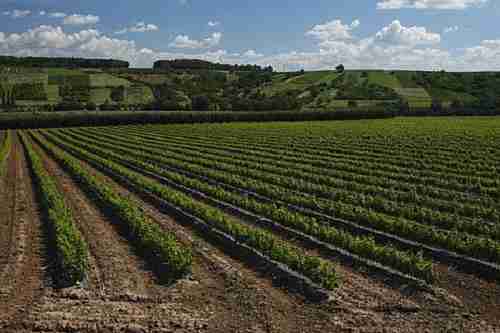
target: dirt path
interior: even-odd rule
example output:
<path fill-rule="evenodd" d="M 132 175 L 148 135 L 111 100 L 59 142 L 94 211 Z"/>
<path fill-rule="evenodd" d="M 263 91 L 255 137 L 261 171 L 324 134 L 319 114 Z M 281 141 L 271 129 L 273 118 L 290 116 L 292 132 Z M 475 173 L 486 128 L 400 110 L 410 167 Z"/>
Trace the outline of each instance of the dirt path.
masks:
<path fill-rule="evenodd" d="M 157 210 L 155 206 L 140 198 L 129 190 L 89 167 L 86 163 L 81 162 L 95 175 L 112 184 L 118 192 L 140 202 L 147 214 L 166 229 L 175 231 L 179 238 L 195 247 L 197 254 L 193 279 L 198 282 L 196 268 L 205 265 L 209 269 L 222 274 L 226 284 L 224 288 L 208 297 L 203 294 L 191 294 L 187 290 L 178 289 L 180 298 L 196 300 L 199 305 L 205 301 L 212 306 L 218 306 L 229 310 L 217 312 L 209 322 L 209 332 L 226 332 L 230 331 L 245 332 L 368 332 L 431 332 L 454 329 L 459 332 L 497 332 L 489 324 L 463 306 L 458 295 L 451 295 L 445 291 L 437 295 L 420 294 L 411 296 L 404 290 L 394 290 L 364 274 L 354 271 L 349 267 L 339 265 L 338 270 L 342 278 L 342 284 L 335 294 L 335 301 L 325 305 L 317 305 L 309 304 L 299 297 L 273 287 L 269 279 L 261 276 L 252 269 L 229 257 L 191 232 Z"/>
<path fill-rule="evenodd" d="M 4 333 L 3 327 L 21 320 L 25 311 L 29 309 L 43 293 L 43 289 L 45 274 L 45 264 L 44 260 L 45 252 L 43 229 L 38 206 L 36 202 L 36 195 L 33 188 L 29 171 L 22 147 L 19 142 L 17 135 L 13 135 L 12 150 L 8 163 L 8 176 L 7 180 L 9 193 L 8 200 L 10 200 L 8 204 L 9 229 L 12 233 L 12 240 L 6 249 L 8 253 L 8 258 L 0 277 L 0 330 Z"/>
<path fill-rule="evenodd" d="M 15 213 L 16 197 L 17 193 L 16 189 L 17 183 L 17 172 L 15 152 L 11 151 L 3 167 L 4 169 L 0 171 L 0 251 L 0 274 L 7 269 L 7 266 L 11 252 L 12 243 L 12 239 L 15 235 Z M 4 133 L 0 133 L 0 143 L 2 134 Z"/>
<path fill-rule="evenodd" d="M 457 298 L 458 303 L 480 320 L 484 320 L 498 327 L 498 332 L 500 332 L 500 282 L 489 281 L 479 278 L 474 275 L 457 271 L 454 267 L 441 264 L 435 264 L 435 270 L 436 280 L 435 285 L 446 290 Z"/>

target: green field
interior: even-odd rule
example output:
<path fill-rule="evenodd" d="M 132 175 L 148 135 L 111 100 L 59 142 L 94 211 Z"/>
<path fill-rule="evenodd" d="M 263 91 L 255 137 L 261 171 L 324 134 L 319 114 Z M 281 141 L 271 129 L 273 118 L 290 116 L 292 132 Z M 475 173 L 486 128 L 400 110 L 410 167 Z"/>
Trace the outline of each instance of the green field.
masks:
<path fill-rule="evenodd" d="M 368 81 L 371 83 L 379 85 L 385 87 L 394 89 L 401 88 L 402 86 L 400 81 L 398 80 L 397 76 L 393 75 L 388 72 L 384 71 L 369 71 L 368 74 Z"/>
<path fill-rule="evenodd" d="M 415 72 L 413 71 L 394 71 L 395 75 L 399 81 L 401 85 L 401 88 L 419 88 L 418 84 L 415 81 Z"/>
<path fill-rule="evenodd" d="M 357 107 L 368 107 L 373 106 L 381 102 L 380 100 L 341 100 L 333 99 L 335 100 L 330 100 L 328 103 L 328 107 L 333 109 L 338 108 L 348 108 L 349 106 L 349 101 L 352 101 L 356 103 Z"/>
<path fill-rule="evenodd" d="M 111 332 L 119 322 L 125 332 L 161 332 L 158 327 L 179 328 L 171 325 L 171 309 L 182 304 L 182 321 L 187 308 L 204 308 L 219 323 L 221 310 L 233 317 L 235 309 L 262 309 L 264 299 L 281 316 L 284 303 L 306 310 L 299 320 L 316 313 L 314 333 L 337 332 L 337 315 L 348 311 L 348 319 L 371 316 L 397 316 L 406 330 L 409 318 L 415 322 L 417 333 L 425 319 L 438 312 L 440 332 L 448 331 L 450 320 L 488 320 L 497 310 L 483 314 L 486 307 L 499 306 L 500 264 L 500 117 L 405 117 L 385 119 L 340 120 L 326 117 L 336 112 L 253 113 L 254 119 L 245 118 L 245 113 L 203 112 L 148 112 L 68 112 L 60 122 L 32 113 L 36 126 L 45 122 L 57 128 L 33 128 L 20 116 L 20 123 L 28 128 L 0 130 L 0 186 L 2 232 L 0 257 L 11 256 L 30 269 L 13 269 L 13 278 L 0 275 L 3 302 L 16 302 L 16 311 L 22 311 L 20 326 L 8 317 L 0 325 L 36 332 L 64 332 L 71 325 L 55 326 L 76 316 L 78 327 L 100 327 Z M 27 279 L 26 290 L 33 294 L 27 302 L 17 300 L 19 279 Z M 103 117 L 114 117 L 122 114 L 123 125 L 99 126 Z M 239 319 L 218 332 L 231 332 L 241 327 Z M 70 126 L 76 117 L 87 120 L 86 127 Z M 183 124 L 169 123 L 165 116 L 184 117 Z M 289 318 L 284 316 L 286 328 L 267 332 L 290 333 Z M 266 332 L 254 328 L 253 318 L 245 332 Z M 143 322 L 153 312 L 151 324 L 131 326 Z M 381 322 L 373 332 L 383 332 L 385 322 Z M 212 332 L 209 326 L 189 332 Z M 0 128 L 4 117 L 13 115 L 0 113 Z M 276 121 L 263 122 L 271 114 Z M 472 301 L 472 309 L 461 304 Z M 283 121 L 301 116 L 300 121 Z M 165 315 L 166 325 L 157 319 Z M 81 313 L 92 313 L 88 320 Z"/>
<path fill-rule="evenodd" d="M 429 88 L 429 93 L 432 97 L 433 98 L 443 101 L 447 102 L 451 102 L 455 100 L 458 100 L 466 103 L 470 103 L 478 100 L 477 99 L 477 98 L 469 94 L 462 92 L 456 92 L 451 90 L 436 88 L 431 88 L 430 90 Z"/>
<path fill-rule="evenodd" d="M 314 85 L 318 85 L 322 83 L 326 83 L 327 84 L 337 78 L 338 74 L 332 71 L 320 71 L 316 72 L 307 72 L 304 74 L 292 77 L 287 79 L 287 74 L 280 74 L 273 76 L 272 84 L 264 88 L 264 93 L 271 95 L 288 91 L 303 91 L 310 87 Z"/>
<path fill-rule="evenodd" d="M 410 109 L 430 109 L 433 101 L 451 110 L 498 109 L 499 101 L 500 73 L 459 73 L 411 71 L 347 70 L 341 73 L 331 70 L 279 73 L 264 71 L 220 71 L 216 70 L 198 71 L 185 70 L 158 72 L 151 70 L 122 70 L 115 72 L 96 69 L 80 69 L 48 68 L 44 69 L 16 69 L 14 73 L 0 74 L 0 100 L 4 109 L 33 110 L 40 106 L 39 110 L 55 108 L 59 110 L 80 109 L 95 105 L 99 108 L 104 105 L 123 109 L 141 107 L 146 109 L 157 108 L 164 110 L 189 110 L 193 109 L 241 111 L 258 110 L 329 110 L 349 107 L 348 100 L 355 101 L 360 107 L 369 107 L 377 104 L 394 102 L 393 107 L 403 110 L 406 106 L 399 104 L 400 100 L 408 101 Z M 208 105 L 193 103 L 196 98 L 208 101 Z"/>
<path fill-rule="evenodd" d="M 500 181 L 495 167 L 500 157 L 500 118 L 451 118 L 430 119 L 401 118 L 388 120 L 367 120 L 338 122 L 229 124 L 141 126 L 51 130 L 35 136 L 37 141 L 53 150 L 56 146 L 92 164 L 105 165 L 118 176 L 128 178 L 130 186 L 145 187 L 186 211 L 204 220 L 218 230 L 237 237 L 250 246 L 269 254 L 286 265 L 293 265 L 295 255 L 310 260 L 300 251 L 292 256 L 285 254 L 278 256 L 270 249 L 273 232 L 267 231 L 265 222 L 259 222 L 251 227 L 218 214 L 218 206 L 198 205 L 197 201 L 185 195 L 191 190 L 271 220 L 276 223 L 342 249 L 365 260 L 374 261 L 383 266 L 432 284 L 434 280 L 434 259 L 439 258 L 439 252 L 422 257 L 418 255 L 418 247 L 403 250 L 397 243 L 387 244 L 342 229 L 341 225 L 317 219 L 319 215 L 342 219 L 405 239 L 495 264 L 500 263 L 500 237 L 495 226 L 481 222 L 500 223 L 500 216 L 494 200 L 500 193 Z M 338 282 L 333 270 L 319 272 L 311 261 L 311 265 L 293 266 L 296 271 L 311 277 L 328 288 L 334 288 Z M 154 182 L 141 178 L 141 171 L 157 175 L 183 186 L 183 190 L 167 186 L 162 189 L 155 187 Z M 292 210 L 290 205 L 314 211 L 308 214 Z M 254 233 L 262 230 L 260 242 L 253 242 Z M 128 170 L 128 165 L 138 166 L 135 172 Z M 247 190 L 257 196 L 239 193 Z M 262 196 L 272 201 L 263 201 Z"/>
<path fill-rule="evenodd" d="M 408 101 L 410 107 L 419 108 L 427 108 L 431 106 L 432 101 L 431 97 L 425 89 L 421 88 L 396 88 L 395 90 L 404 100 Z"/>

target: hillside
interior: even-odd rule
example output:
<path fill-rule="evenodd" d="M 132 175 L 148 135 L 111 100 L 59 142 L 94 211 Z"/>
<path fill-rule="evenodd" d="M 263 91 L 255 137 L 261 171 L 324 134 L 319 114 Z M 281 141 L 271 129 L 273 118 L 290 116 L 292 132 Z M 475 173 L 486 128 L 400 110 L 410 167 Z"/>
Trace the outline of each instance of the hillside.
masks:
<path fill-rule="evenodd" d="M 489 109 L 500 108 L 500 73 L 465 73 L 365 70 L 293 72 L 281 73 L 273 72 L 271 67 L 226 65 L 188 59 L 156 62 L 153 69 L 134 69 L 105 66 L 101 68 L 75 68 L 74 65 L 86 61 L 77 59 L 69 66 L 64 66 L 66 59 L 52 59 L 49 63 L 60 63 L 61 67 L 34 68 L 33 58 L 26 58 L 25 63 L 32 67 L 6 66 L 0 66 L 0 108 L 21 110 L 28 109 L 68 110 L 83 109 L 114 110 L 118 109 L 228 111 L 307 110 L 331 110 L 364 108 L 371 109 L 380 108 L 409 111 L 413 110 L 470 109 Z M 109 65 L 116 63 L 110 59 Z"/>
<path fill-rule="evenodd" d="M 128 107 L 132 105 L 145 105 L 154 102 L 152 91 L 144 85 L 133 83 L 125 79 L 106 73 L 101 70 L 90 70 L 59 68 L 48 68 L 38 69 L 17 67 L 0 70 L 0 106 L 6 109 L 35 110 L 73 110 L 82 109 L 93 110 L 98 107 L 102 109 Z"/>

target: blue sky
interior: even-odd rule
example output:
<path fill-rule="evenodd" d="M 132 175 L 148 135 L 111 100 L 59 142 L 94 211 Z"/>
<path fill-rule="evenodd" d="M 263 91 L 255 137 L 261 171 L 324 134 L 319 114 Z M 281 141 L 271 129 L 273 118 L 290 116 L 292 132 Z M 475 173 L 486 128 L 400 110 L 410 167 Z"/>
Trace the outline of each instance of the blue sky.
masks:
<path fill-rule="evenodd" d="M 137 67 L 149 67 L 154 60 L 166 58 L 193 57 L 224 62 L 269 64 L 290 69 L 330 69 L 340 62 L 351 68 L 379 68 L 473 70 L 500 70 L 500 30 L 497 25 L 500 18 L 500 0 L 355 0 L 350 1 L 320 0 L 284 0 L 240 2 L 225 0 L 212 1 L 194 0 L 124 0 L 116 1 L 94 0 L 81 1 L 67 0 L 0 0 L 0 54 L 19 55 L 72 56 L 115 58 L 127 60 Z"/>

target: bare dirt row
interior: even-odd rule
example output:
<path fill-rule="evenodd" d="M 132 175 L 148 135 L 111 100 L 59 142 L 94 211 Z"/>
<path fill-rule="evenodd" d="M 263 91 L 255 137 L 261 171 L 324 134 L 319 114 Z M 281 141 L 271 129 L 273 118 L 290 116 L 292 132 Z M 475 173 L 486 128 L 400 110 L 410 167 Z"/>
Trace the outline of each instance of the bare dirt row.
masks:
<path fill-rule="evenodd" d="M 4 327 L 8 326 L 22 318 L 44 292 L 43 287 L 46 274 L 46 264 L 44 236 L 40 213 L 27 164 L 23 152 L 16 136 L 14 134 L 12 150 L 9 157 L 7 171 L 4 181 L 6 185 L 6 200 L 0 203 L 3 218 L 2 224 L 8 240 L 1 245 L 4 261 L 0 274 L 0 331 L 5 331 Z"/>

